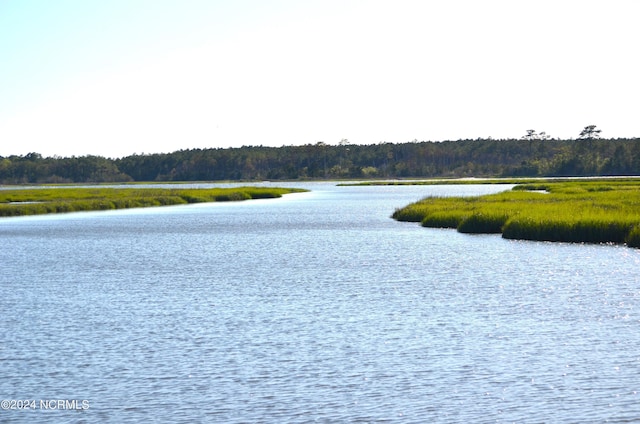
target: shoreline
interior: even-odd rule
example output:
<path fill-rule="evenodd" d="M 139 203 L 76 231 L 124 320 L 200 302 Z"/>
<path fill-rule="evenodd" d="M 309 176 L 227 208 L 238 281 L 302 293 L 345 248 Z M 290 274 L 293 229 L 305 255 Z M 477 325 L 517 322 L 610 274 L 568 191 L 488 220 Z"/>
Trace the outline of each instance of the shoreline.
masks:
<path fill-rule="evenodd" d="M 640 180 L 624 178 L 619 180 L 545 181 L 517 185 L 511 190 L 496 194 L 472 197 L 429 197 L 396 210 L 391 217 L 399 221 L 420 222 L 423 227 L 441 228 L 454 228 L 461 233 L 478 234 L 502 234 L 502 238 L 523 240 L 582 243 L 604 243 L 625 244 L 630 247 L 640 247 Z"/>

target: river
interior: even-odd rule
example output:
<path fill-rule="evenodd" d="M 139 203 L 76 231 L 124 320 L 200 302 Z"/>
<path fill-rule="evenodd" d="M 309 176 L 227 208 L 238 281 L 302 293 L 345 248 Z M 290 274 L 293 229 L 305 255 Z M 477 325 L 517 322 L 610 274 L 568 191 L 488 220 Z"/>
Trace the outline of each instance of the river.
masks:
<path fill-rule="evenodd" d="M 464 423 L 579 423 L 628 422 L 640 420 L 640 251 L 622 246 L 568 244 L 504 240 L 498 235 L 468 235 L 391 220 L 393 210 L 428 195 L 473 195 L 505 190 L 501 185 L 339 187 L 328 183 L 282 183 L 273 185 L 305 187 L 313 191 L 271 199 L 0 219 L 0 395 L 3 399 L 0 423 L 79 422 L 130 423 L 166 422 L 275 423 L 339 422 Z"/>

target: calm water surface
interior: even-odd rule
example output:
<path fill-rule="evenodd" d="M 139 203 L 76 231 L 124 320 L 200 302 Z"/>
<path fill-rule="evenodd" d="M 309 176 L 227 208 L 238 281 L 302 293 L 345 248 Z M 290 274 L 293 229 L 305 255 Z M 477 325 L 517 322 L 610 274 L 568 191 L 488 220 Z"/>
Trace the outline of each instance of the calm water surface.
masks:
<path fill-rule="evenodd" d="M 2 399 L 89 400 L 88 410 L 0 410 L 0 422 L 172 422 L 271 423 L 294 422 L 467 422 L 570 423 L 631 422 L 640 420 L 640 251 L 624 247 L 508 241 L 494 235 L 463 235 L 451 230 L 427 229 L 389 219 L 394 209 L 428 195 L 475 194 L 505 189 L 498 186 L 454 186 L 338 187 L 328 184 L 288 184 L 310 187 L 314 191 L 266 200 L 5 219 L 0 220 L 0 395 Z"/>

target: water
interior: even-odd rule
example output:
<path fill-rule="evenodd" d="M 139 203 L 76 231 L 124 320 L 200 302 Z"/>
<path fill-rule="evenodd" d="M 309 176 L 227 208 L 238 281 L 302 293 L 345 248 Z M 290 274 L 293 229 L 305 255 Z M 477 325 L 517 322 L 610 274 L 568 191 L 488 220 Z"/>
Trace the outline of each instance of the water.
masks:
<path fill-rule="evenodd" d="M 498 422 L 632 422 L 640 419 L 640 334 L 637 330 L 640 319 L 640 251 L 624 247 L 508 241 L 494 235 L 464 235 L 451 230 L 428 229 L 390 219 L 393 210 L 429 194 L 471 194 L 505 189 L 499 186 L 449 186 L 342 187 L 320 184 L 297 184 L 314 189 L 311 193 L 293 194 L 280 199 L 4 219 L 0 220 L 0 329 L 0 395 L 3 399 L 88 400 L 88 408 L 0 410 L 0 422 L 175 422 L 268 423 L 297 422 Z"/>

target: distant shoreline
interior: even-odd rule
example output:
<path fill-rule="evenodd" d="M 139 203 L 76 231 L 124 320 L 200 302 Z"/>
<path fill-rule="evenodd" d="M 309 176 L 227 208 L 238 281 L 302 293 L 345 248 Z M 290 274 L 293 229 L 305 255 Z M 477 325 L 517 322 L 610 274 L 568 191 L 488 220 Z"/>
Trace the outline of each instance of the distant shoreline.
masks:
<path fill-rule="evenodd" d="M 562 140 L 558 139 L 475 139 L 436 142 L 426 141 L 418 142 L 332 145 L 321 142 L 303 145 L 274 147 L 258 146 L 245 146 L 238 148 L 212 148 L 181 150 L 170 153 L 136 154 L 115 159 L 96 156 L 68 157 L 44 157 L 36 152 L 21 156 L 0 157 L 0 183 L 17 184 L 158 181 L 295 181 L 349 179 L 390 179 L 504 177 L 540 177 L 640 175 L 640 137 L 623 139 Z"/>

